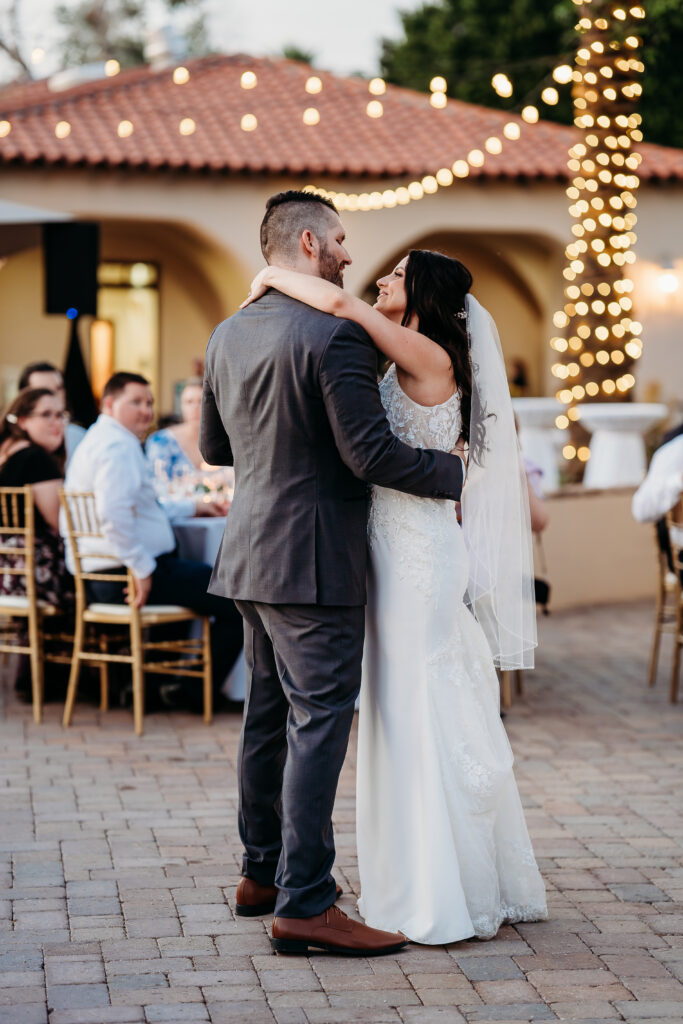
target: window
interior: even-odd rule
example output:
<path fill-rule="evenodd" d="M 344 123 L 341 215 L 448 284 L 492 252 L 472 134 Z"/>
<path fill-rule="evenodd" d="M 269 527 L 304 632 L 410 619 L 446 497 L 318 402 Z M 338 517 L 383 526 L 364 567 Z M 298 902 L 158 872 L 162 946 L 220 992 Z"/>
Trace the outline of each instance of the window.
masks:
<path fill-rule="evenodd" d="M 93 372 L 93 388 L 97 392 L 99 383 L 113 372 L 125 370 L 142 374 L 150 381 L 154 395 L 158 394 L 159 362 L 159 293 L 158 289 L 159 271 L 155 264 L 140 262 L 102 262 L 98 268 L 98 315 L 91 332 L 91 365 Z"/>

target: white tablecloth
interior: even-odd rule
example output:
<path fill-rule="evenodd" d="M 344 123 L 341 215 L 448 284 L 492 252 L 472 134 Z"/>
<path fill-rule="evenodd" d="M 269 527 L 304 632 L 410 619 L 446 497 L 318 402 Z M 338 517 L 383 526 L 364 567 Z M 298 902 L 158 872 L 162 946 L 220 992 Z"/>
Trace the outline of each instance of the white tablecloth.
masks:
<path fill-rule="evenodd" d="M 177 520 L 172 524 L 178 545 L 178 553 L 181 558 L 207 563 L 213 566 L 215 562 L 223 535 L 226 521 L 225 517 L 190 517 Z M 243 653 L 240 654 L 222 688 L 224 695 L 230 699 L 237 701 L 244 700 L 246 693 L 246 679 Z"/>
<path fill-rule="evenodd" d="M 216 559 L 226 523 L 226 517 L 188 517 L 173 521 L 173 527 L 178 545 L 179 557 L 186 559 L 204 562 L 213 566 Z"/>

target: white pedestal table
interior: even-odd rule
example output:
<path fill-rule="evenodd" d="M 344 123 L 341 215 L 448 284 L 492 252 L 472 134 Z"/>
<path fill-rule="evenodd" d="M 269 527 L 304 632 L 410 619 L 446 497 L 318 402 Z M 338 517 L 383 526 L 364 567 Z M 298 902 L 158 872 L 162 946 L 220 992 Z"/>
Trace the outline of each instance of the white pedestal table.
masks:
<path fill-rule="evenodd" d="M 584 475 L 583 486 L 593 488 L 613 488 L 640 484 L 646 473 L 646 454 L 643 435 L 668 416 L 669 410 L 665 404 L 624 402 L 620 403 L 588 403 L 579 407 L 579 421 L 592 435 L 590 447 L 591 455 Z"/>
<path fill-rule="evenodd" d="M 563 405 L 554 397 L 527 397 L 511 399 L 518 423 L 520 444 L 525 458 L 537 465 L 543 471 L 542 485 L 544 492 L 557 490 L 559 486 L 559 451 L 566 442 L 568 433 L 555 427 L 555 420 L 564 410 Z"/>

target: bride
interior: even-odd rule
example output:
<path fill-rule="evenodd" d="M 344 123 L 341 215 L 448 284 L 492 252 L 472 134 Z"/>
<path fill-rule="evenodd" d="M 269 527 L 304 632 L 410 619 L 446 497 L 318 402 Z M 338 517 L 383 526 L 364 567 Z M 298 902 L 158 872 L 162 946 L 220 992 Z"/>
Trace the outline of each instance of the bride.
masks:
<path fill-rule="evenodd" d="M 406 444 L 468 454 L 467 477 L 462 497 L 462 527 L 452 504 L 373 486 L 368 527 L 370 556 L 357 766 L 357 839 L 361 894 L 357 908 L 370 926 L 403 933 L 415 942 L 440 945 L 471 937 L 492 938 L 504 922 L 535 921 L 547 918 L 544 886 L 534 858 L 513 773 L 513 756 L 499 715 L 499 687 L 495 669 L 532 667 L 536 640 L 528 498 L 498 334 L 492 318 L 470 293 L 472 277 L 463 263 L 438 253 L 415 249 L 377 283 L 379 293 L 374 308 L 326 280 L 270 265 L 255 278 L 247 303 L 271 287 L 319 309 L 360 323 L 391 363 L 379 387 L 391 429 Z"/>

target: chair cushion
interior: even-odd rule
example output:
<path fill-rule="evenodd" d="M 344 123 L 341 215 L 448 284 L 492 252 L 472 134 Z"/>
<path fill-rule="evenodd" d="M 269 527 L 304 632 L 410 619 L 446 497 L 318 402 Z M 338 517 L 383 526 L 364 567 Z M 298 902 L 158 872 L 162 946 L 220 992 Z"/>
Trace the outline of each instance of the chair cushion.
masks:
<path fill-rule="evenodd" d="M 7 615 L 13 609 L 27 611 L 29 607 L 29 599 L 25 596 L 18 595 L 14 596 L 10 595 L 0 595 L 0 609 L 7 609 Z M 37 605 L 41 612 L 45 614 L 56 614 L 58 610 L 55 606 L 39 599 Z"/>
<path fill-rule="evenodd" d="M 117 603 L 102 603 L 96 602 L 89 605 L 84 616 L 87 618 L 89 613 L 119 617 L 123 619 L 129 617 L 131 609 L 127 604 Z M 175 605 L 145 605 L 141 610 L 141 618 L 159 615 L 184 615 L 191 616 L 195 614 L 191 609 Z"/>

